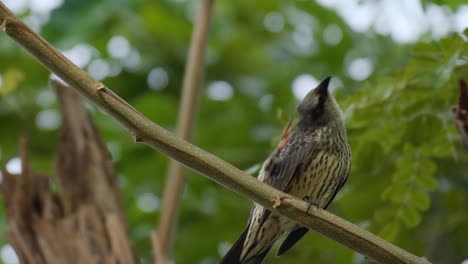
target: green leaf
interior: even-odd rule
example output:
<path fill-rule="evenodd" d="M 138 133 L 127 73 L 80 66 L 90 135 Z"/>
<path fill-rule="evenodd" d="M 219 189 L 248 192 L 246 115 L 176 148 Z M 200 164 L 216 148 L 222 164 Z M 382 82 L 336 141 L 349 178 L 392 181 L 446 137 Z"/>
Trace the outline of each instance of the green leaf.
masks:
<path fill-rule="evenodd" d="M 418 168 L 419 170 L 418 175 L 433 175 L 435 172 L 437 168 L 436 164 L 431 160 L 427 159 L 420 159 L 419 162 Z"/>
<path fill-rule="evenodd" d="M 432 176 L 434 175 L 422 174 L 420 175 L 418 175 L 415 179 L 415 184 L 419 187 L 427 189 L 428 191 L 433 190 L 437 187 L 437 180 Z"/>
<path fill-rule="evenodd" d="M 412 228 L 418 225 L 421 221 L 421 217 L 419 213 L 416 209 L 409 207 L 403 207 L 400 212 L 400 216 L 404 223 L 406 227 L 411 228 Z"/>
<path fill-rule="evenodd" d="M 408 204 L 408 206 L 423 211 L 428 209 L 430 205 L 430 200 L 429 195 L 421 190 L 413 190 L 413 191 L 409 193 Z"/>
<path fill-rule="evenodd" d="M 4 80 L 0 82 L 0 95 L 4 96 L 14 91 L 21 83 L 24 79 L 25 77 L 23 71 L 20 70 L 16 68 L 9 68 L 4 74 L 3 79 Z"/>

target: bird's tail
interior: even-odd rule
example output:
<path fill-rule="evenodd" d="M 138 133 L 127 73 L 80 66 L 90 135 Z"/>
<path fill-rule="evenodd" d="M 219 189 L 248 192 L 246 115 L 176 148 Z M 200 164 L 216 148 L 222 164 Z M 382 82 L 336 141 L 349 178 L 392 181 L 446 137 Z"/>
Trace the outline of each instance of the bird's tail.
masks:
<path fill-rule="evenodd" d="M 245 261 L 241 261 L 240 259 L 243 249 L 245 240 L 247 235 L 248 227 L 242 232 L 242 234 L 241 235 L 234 244 L 231 248 L 221 260 L 218 264 L 258 264 L 262 263 L 264 258 L 271 248 L 271 246 L 269 247 L 259 254 Z"/>

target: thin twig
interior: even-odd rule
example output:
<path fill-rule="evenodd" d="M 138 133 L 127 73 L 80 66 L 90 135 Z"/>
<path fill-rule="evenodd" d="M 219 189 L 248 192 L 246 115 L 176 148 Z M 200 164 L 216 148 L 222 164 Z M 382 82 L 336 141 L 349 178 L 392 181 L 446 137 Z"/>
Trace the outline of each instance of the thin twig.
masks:
<path fill-rule="evenodd" d="M 318 209 L 307 211 L 308 204 L 302 200 L 296 199 L 263 183 L 215 156 L 177 137 L 173 134 L 154 123 L 128 105 L 119 97 L 113 93 L 102 93 L 98 95 L 104 89 L 95 90 L 99 83 L 71 62 L 58 51 L 18 19 L 4 4 L 0 2 L 0 21 L 5 20 L 5 32 L 13 39 L 25 48 L 40 62 L 47 68 L 73 87 L 102 109 L 133 134 L 138 136 L 145 144 L 178 161 L 199 173 L 269 209 L 292 219 L 303 225 L 323 234 L 379 263 L 393 264 L 398 263 L 430 263 L 390 243 L 360 227 L 324 210 Z M 272 208 L 272 203 L 277 196 L 284 198 L 277 208 Z"/>
<path fill-rule="evenodd" d="M 168 261 L 167 259 L 163 259 L 162 256 L 163 255 L 161 252 L 160 240 L 158 234 L 154 231 L 152 232 L 151 233 L 151 238 L 153 257 L 153 262 L 156 263 L 164 263 Z"/>
<path fill-rule="evenodd" d="M 182 96 L 179 108 L 179 115 L 177 129 L 177 136 L 185 140 L 190 141 L 192 137 L 196 114 L 198 111 L 198 103 L 200 95 L 200 88 L 203 77 L 204 67 L 204 57 L 207 40 L 212 8 L 215 0 L 203 0 L 200 5 L 193 31 L 191 43 L 185 70 L 182 92 Z M 175 160 L 171 160 L 169 166 L 161 211 L 160 222 L 158 233 L 160 253 L 163 255 L 158 258 L 155 258 L 155 263 L 161 264 L 167 263 L 170 258 L 173 240 L 175 235 L 179 209 L 186 180 L 186 170 L 184 166 Z M 162 263 L 156 260 L 161 259 L 166 260 Z"/>

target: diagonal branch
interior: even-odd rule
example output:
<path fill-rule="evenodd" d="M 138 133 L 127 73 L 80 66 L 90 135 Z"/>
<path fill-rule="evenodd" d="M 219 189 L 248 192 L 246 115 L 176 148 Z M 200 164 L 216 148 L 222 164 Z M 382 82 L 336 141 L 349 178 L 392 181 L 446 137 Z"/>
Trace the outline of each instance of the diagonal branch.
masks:
<path fill-rule="evenodd" d="M 177 129 L 177 137 L 190 141 L 193 131 L 195 116 L 198 111 L 198 105 L 201 82 L 202 82 L 204 66 L 204 55 L 213 4 L 215 0 L 203 0 L 200 6 L 194 27 L 183 83 L 182 96 L 179 108 L 179 113 Z M 186 180 L 186 168 L 175 160 L 171 160 L 166 182 L 158 232 L 159 255 L 157 258 L 167 264 L 170 257 L 171 248 L 175 232 L 180 204 Z"/>
<path fill-rule="evenodd" d="M 73 87 L 126 128 L 137 138 L 149 146 L 178 161 L 205 176 L 271 210 L 276 211 L 358 252 L 379 263 L 429 263 L 424 260 L 341 218 L 324 210 L 318 209 L 311 210 L 307 213 L 308 204 L 301 200 L 296 199 L 265 184 L 209 153 L 179 138 L 151 121 L 133 108 L 101 83 L 95 80 L 67 59 L 58 51 L 17 18 L 4 4 L 0 2 L 0 26 L 13 39 L 25 48 L 40 62 L 47 68 Z"/>

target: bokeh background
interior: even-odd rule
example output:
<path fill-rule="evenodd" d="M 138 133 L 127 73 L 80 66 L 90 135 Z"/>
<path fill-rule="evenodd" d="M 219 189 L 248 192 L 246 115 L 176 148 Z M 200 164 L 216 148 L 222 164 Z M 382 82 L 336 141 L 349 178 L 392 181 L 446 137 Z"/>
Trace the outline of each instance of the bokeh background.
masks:
<path fill-rule="evenodd" d="M 344 112 L 353 154 L 352 171 L 348 182 L 331 207 L 331 211 L 434 263 L 468 263 L 468 152 L 464 151 L 452 120 L 451 109 L 458 97 L 457 79 L 468 78 L 468 6 L 464 0 L 421 1 L 417 0 L 316 0 L 261 1 L 239 0 L 235 1 L 216 1 L 206 56 L 206 72 L 194 140 L 195 144 L 254 175 L 262 162 L 272 150 L 286 120 L 296 115 L 295 108 L 301 98 L 324 77 L 334 75 L 331 87 Z M 172 132 L 175 128 L 182 76 L 195 14 L 200 1 L 178 0 L 3 0 L 1 1 L 79 66 L 104 83 L 151 119 Z M 54 91 L 49 85 L 50 74 L 6 35 L 0 35 L 0 166 L 17 173 L 21 163 L 17 151 L 20 136 L 27 131 L 31 138 L 31 157 L 34 170 L 53 175 L 61 118 Z M 106 115 L 87 102 L 89 108 L 112 154 L 131 227 L 131 237 L 142 263 L 151 263 L 150 232 L 157 226 L 168 158 L 143 145 L 134 143 L 130 135 Z M 185 189 L 174 252 L 175 263 L 216 263 L 242 231 L 252 202 L 190 171 L 188 185 Z M 362 256 L 333 241 L 313 232 L 280 259 L 269 255 L 266 263 L 365 263 Z M 0 263 L 18 263 L 13 249 L 1 234 L 0 239 Z M 0 206 L 0 233 L 4 234 L 8 224 Z"/>

